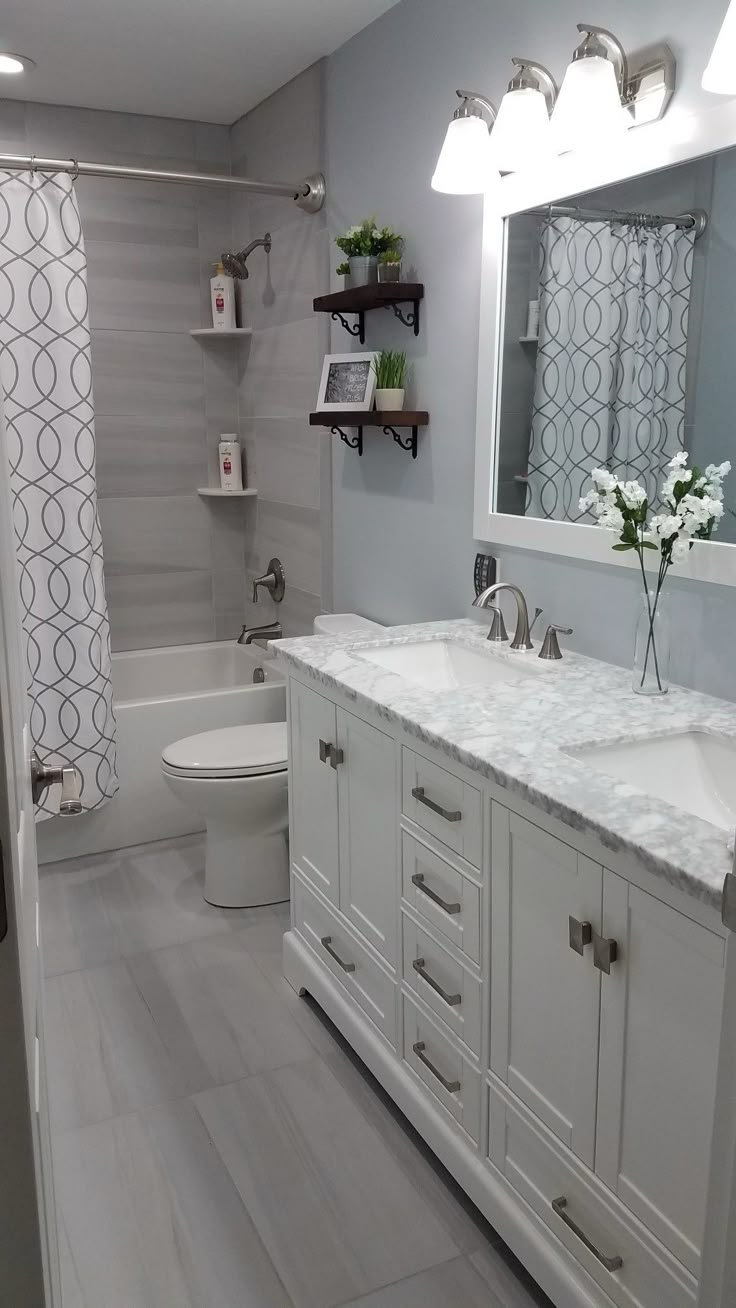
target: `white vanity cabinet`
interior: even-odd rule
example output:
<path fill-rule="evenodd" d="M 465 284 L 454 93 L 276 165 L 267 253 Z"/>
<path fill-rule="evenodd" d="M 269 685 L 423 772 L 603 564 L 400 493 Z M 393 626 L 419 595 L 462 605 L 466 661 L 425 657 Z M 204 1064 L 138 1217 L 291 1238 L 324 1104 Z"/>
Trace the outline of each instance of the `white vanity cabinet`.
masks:
<path fill-rule="evenodd" d="M 289 668 L 292 929 L 284 939 L 284 971 L 294 988 L 313 995 L 445 1164 L 560 1308 L 696 1308 L 717 1069 L 726 936 L 716 913 L 476 774 L 368 711 L 357 714 L 347 697 L 308 685 Z"/>

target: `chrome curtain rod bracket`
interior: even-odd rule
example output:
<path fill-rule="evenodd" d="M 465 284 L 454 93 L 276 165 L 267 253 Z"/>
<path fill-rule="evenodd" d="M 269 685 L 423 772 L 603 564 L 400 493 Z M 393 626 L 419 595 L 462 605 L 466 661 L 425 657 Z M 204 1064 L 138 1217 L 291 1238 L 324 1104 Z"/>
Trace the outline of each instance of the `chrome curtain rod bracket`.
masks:
<path fill-rule="evenodd" d="M 292 199 L 301 210 L 314 214 L 322 208 L 326 194 L 325 178 L 320 172 L 310 175 L 295 184 L 265 181 L 222 174 L 192 173 L 157 170 L 65 159 L 46 158 L 34 155 L 0 154 L 0 170 L 54 173 L 68 173 L 75 179 L 80 176 L 156 182 L 194 186 L 220 187 L 243 192 L 274 195 Z"/>

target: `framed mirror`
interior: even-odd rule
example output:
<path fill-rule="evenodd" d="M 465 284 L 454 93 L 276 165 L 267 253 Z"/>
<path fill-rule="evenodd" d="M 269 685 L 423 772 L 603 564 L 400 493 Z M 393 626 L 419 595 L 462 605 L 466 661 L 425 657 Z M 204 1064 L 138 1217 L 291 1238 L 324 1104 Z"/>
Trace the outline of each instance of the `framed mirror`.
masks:
<path fill-rule="evenodd" d="M 733 113 L 701 126 L 693 141 L 658 148 L 609 169 L 567 157 L 546 184 L 506 178 L 507 212 L 486 213 L 478 399 L 475 529 L 478 538 L 624 566 L 629 561 L 612 553 L 610 535 L 601 533 L 579 499 L 590 489 L 590 472 L 598 466 L 642 483 L 654 508 L 668 461 L 684 448 L 699 468 L 729 460 L 735 469 L 725 484 L 726 502 L 715 543 L 696 543 L 683 570 L 685 574 L 736 586 L 736 122 Z M 568 189 L 571 181 L 595 183 Z"/>

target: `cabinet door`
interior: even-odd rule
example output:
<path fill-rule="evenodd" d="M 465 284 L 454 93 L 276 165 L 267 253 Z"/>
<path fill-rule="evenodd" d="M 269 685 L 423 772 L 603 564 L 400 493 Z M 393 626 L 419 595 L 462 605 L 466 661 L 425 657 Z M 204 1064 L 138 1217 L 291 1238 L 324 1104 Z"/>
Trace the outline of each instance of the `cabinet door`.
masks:
<path fill-rule="evenodd" d="M 606 870 L 604 880 L 603 931 L 617 942 L 617 955 L 609 974 L 602 975 L 598 1127 L 595 1171 L 635 1215 L 697 1276 L 699 1271 L 719 1044 L 725 944 L 721 937 Z"/>
<path fill-rule="evenodd" d="M 494 803 L 492 810 L 491 938 L 491 1068 L 523 1102 L 590 1167 L 594 1160 L 598 1053 L 600 974 L 593 968 L 592 947 L 587 944 L 580 955 L 570 947 L 569 917 L 598 930 L 601 918 L 602 868 L 541 829 Z"/>
<path fill-rule="evenodd" d="M 340 909 L 375 948 L 393 965 L 396 960 L 396 939 L 399 887 L 397 850 L 399 818 L 399 797 L 394 740 L 375 728 L 340 709 L 337 713 L 338 741 L 344 757 L 338 769 L 340 846 Z"/>
<path fill-rule="evenodd" d="M 291 811 L 291 859 L 331 902 L 337 905 L 339 896 L 339 879 L 337 769 L 332 767 L 327 756 L 323 762 L 324 746 L 337 747 L 336 708 L 330 701 L 297 681 L 290 681 L 290 776 L 289 795 Z"/>

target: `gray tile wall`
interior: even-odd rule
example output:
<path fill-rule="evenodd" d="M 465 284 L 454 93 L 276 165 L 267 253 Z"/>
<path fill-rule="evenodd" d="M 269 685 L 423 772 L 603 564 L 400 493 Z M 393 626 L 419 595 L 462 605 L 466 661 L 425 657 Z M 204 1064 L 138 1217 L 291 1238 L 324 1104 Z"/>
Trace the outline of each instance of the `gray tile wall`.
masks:
<path fill-rule="evenodd" d="M 99 498 L 113 648 L 119 650 L 231 637 L 245 620 L 271 620 L 265 602 L 246 615 L 246 569 L 254 576 L 275 553 L 286 563 L 288 588 L 280 616 L 290 633 L 308 629 L 322 596 L 319 438 L 304 421 L 315 397 L 323 349 L 310 300 L 327 285 L 324 218 L 306 218 L 284 199 L 243 201 L 224 191 L 83 178 L 77 184 L 88 257 Z M 231 172 L 231 134 L 236 172 L 295 179 L 321 166 L 322 79 L 315 67 L 230 128 L 222 126 L 0 100 L 0 150 L 192 171 Z M 212 259 L 269 226 L 275 244 L 269 265 L 256 253 L 247 287 L 246 321 L 257 330 L 251 346 L 240 341 L 199 342 L 190 336 L 190 328 L 210 322 L 209 283 Z M 218 483 L 217 443 L 223 431 L 241 432 L 246 447 L 248 482 L 259 486 L 264 500 L 202 501 L 195 488 Z"/>

